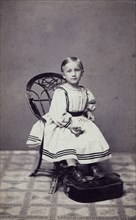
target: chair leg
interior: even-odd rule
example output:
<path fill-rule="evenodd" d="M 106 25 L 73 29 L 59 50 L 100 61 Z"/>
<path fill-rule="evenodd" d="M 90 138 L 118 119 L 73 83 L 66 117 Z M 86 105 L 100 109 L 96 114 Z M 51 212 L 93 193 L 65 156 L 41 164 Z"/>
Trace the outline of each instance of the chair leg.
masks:
<path fill-rule="evenodd" d="M 32 177 L 34 177 L 38 174 L 37 173 L 39 170 L 42 160 L 38 162 L 41 162 L 39 163 L 38 163 L 37 168 L 28 176 Z"/>
<path fill-rule="evenodd" d="M 56 192 L 58 184 L 59 178 L 59 163 L 54 163 L 54 170 L 51 183 L 50 186 L 49 192 L 47 193 L 51 194 L 54 194 Z"/>
<path fill-rule="evenodd" d="M 43 144 L 42 144 L 39 151 L 39 158 L 38 163 L 36 169 L 28 176 L 33 177 L 35 177 L 36 176 L 39 169 L 41 165 L 42 161 L 42 154 L 43 148 Z"/>

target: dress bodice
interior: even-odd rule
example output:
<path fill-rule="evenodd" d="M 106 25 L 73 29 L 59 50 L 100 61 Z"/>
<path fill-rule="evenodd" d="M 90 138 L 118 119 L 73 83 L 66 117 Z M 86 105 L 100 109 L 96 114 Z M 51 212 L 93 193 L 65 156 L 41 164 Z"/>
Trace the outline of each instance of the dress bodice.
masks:
<path fill-rule="evenodd" d="M 80 86 L 80 87 L 76 89 L 74 88 L 69 88 L 65 86 L 61 86 L 64 90 L 65 88 L 65 90 L 67 94 L 67 99 L 68 111 L 73 112 L 77 112 L 84 111 L 87 103 L 88 98 L 87 95 L 87 91 L 84 87 Z"/>

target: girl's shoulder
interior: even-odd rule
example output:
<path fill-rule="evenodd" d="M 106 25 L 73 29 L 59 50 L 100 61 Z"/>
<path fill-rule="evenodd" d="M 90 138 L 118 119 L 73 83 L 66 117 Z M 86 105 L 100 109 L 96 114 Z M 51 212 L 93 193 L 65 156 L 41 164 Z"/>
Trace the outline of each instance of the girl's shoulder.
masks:
<path fill-rule="evenodd" d="M 83 90 L 88 94 L 86 95 L 93 94 L 89 88 L 88 90 L 88 88 L 81 85 L 82 86 L 80 86 L 82 90 Z"/>
<path fill-rule="evenodd" d="M 62 85 L 58 85 L 55 89 L 54 93 L 60 95 L 64 95 L 65 94 L 67 96 L 68 91 L 66 90 L 64 84 L 60 84 Z"/>
<path fill-rule="evenodd" d="M 81 86 L 86 93 L 89 98 L 95 99 L 94 96 L 93 92 L 89 89 L 87 87 Z"/>
<path fill-rule="evenodd" d="M 57 86 L 55 90 L 56 91 L 66 91 L 65 84 L 65 83 L 62 84 Z"/>

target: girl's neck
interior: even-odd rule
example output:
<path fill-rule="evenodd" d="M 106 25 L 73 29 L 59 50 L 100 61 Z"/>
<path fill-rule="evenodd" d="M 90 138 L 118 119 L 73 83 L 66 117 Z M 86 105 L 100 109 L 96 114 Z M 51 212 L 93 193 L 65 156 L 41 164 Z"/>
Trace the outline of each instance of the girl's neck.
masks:
<path fill-rule="evenodd" d="M 65 85 L 70 88 L 74 89 L 78 89 L 80 86 L 78 84 L 74 85 L 67 82 L 66 83 Z"/>

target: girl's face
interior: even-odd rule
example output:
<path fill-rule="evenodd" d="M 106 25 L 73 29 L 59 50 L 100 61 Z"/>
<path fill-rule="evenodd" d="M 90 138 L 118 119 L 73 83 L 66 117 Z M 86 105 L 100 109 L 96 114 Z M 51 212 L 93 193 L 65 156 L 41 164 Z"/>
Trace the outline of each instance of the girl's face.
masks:
<path fill-rule="evenodd" d="M 76 62 L 72 61 L 68 63 L 63 67 L 63 73 L 62 73 L 64 78 L 65 78 L 68 83 L 72 85 L 78 85 L 79 82 L 81 78 L 83 72 L 84 71 L 80 69 L 79 64 L 75 61 Z"/>

